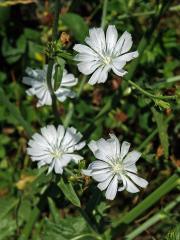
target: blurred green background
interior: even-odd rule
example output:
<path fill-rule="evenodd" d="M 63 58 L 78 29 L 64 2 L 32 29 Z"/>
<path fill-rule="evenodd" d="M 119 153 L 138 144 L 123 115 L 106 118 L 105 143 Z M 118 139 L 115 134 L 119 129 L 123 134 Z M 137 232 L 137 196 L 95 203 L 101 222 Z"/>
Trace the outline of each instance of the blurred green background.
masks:
<path fill-rule="evenodd" d="M 76 90 L 79 96 L 75 100 L 57 104 L 62 121 L 66 125 L 72 125 L 82 132 L 87 141 L 108 136 L 109 132 L 113 132 L 122 140 L 127 140 L 137 149 L 143 153 L 143 157 L 139 160 L 138 165 L 140 172 L 149 182 L 148 188 L 139 194 L 131 195 L 126 192 L 120 193 L 113 202 L 106 201 L 102 194 L 100 198 L 94 184 L 88 179 L 81 181 L 69 179 L 78 193 L 83 208 L 87 210 L 88 217 L 97 224 L 100 235 L 96 236 L 80 213 L 81 211 L 72 205 L 64 196 L 62 192 L 55 183 L 55 177 L 51 175 L 46 176 L 43 170 L 38 170 L 26 154 L 26 145 L 32 131 L 39 131 L 40 127 L 55 122 L 51 107 L 36 108 L 37 98 L 26 96 L 27 87 L 21 83 L 27 66 L 34 68 L 42 68 L 47 61 L 45 54 L 45 49 L 52 36 L 52 29 L 54 1 L 23 0 L 5 1 L 0 0 L 0 7 L 0 172 L 0 240 L 21 239 L 43 240 L 86 239 L 135 239 L 139 240 L 144 239 L 179 239 L 179 214 L 177 177 L 180 160 L 179 148 L 180 130 L 179 100 L 173 101 L 153 101 L 130 86 L 125 79 L 111 75 L 106 83 L 94 86 L 88 85 L 86 79 L 79 73 L 75 64 L 71 61 L 67 62 L 67 69 L 80 79 Z M 180 72 L 179 63 L 180 49 L 179 42 L 180 30 L 179 26 L 180 8 L 179 1 L 145 0 L 108 0 L 105 20 L 106 25 L 115 24 L 120 36 L 126 30 L 132 34 L 134 42 L 133 47 L 139 50 L 140 56 L 137 61 L 127 66 L 129 79 L 156 95 L 180 95 Z M 59 32 L 65 32 L 70 36 L 65 48 L 73 53 L 72 48 L 75 43 L 82 42 L 91 27 L 97 27 L 101 25 L 104 1 L 62 0 L 59 24 Z M 169 179 L 172 180 L 156 193 L 154 198 L 149 200 L 148 210 L 145 206 L 141 214 L 127 215 L 129 211 L 140 203 Z M 84 153 L 86 165 L 93 160 L 91 155 L 85 148 Z"/>

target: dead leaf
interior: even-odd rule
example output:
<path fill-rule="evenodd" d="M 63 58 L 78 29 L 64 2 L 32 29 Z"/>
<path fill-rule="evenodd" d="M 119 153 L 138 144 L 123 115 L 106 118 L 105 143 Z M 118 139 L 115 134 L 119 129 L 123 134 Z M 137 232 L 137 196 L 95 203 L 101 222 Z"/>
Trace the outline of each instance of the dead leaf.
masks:
<path fill-rule="evenodd" d="M 37 0 L 13 0 L 11 1 L 5 1 L 0 3 L 0 7 L 6 7 L 15 5 L 20 4 L 27 4 L 36 3 L 37 5 Z"/>
<path fill-rule="evenodd" d="M 63 45 L 67 45 L 70 41 L 70 35 L 68 33 L 64 32 L 62 32 L 60 38 L 60 40 Z"/>
<path fill-rule="evenodd" d="M 36 177 L 37 176 L 27 175 L 21 175 L 21 179 L 16 183 L 16 187 L 20 190 L 24 190 L 25 188 L 27 183 L 30 183 L 34 181 Z"/>
<path fill-rule="evenodd" d="M 162 146 L 160 145 L 157 149 L 156 154 L 157 158 L 159 158 L 164 155 L 164 150 Z"/>
<path fill-rule="evenodd" d="M 124 122 L 128 119 L 127 113 L 126 115 L 124 112 L 123 112 L 119 110 L 115 113 L 115 116 L 114 116 L 116 120 L 123 123 Z"/>
<path fill-rule="evenodd" d="M 117 90 L 121 84 L 122 80 L 121 78 L 114 78 L 112 81 L 112 88 L 113 90 Z"/>
<path fill-rule="evenodd" d="M 102 96 L 102 90 L 100 88 L 96 88 L 93 92 L 93 96 L 92 103 L 97 106 L 99 106 L 101 104 Z"/>
<path fill-rule="evenodd" d="M 170 159 L 176 167 L 180 167 L 180 159 L 176 159 L 176 158 L 173 154 L 172 156 L 171 154 Z"/>

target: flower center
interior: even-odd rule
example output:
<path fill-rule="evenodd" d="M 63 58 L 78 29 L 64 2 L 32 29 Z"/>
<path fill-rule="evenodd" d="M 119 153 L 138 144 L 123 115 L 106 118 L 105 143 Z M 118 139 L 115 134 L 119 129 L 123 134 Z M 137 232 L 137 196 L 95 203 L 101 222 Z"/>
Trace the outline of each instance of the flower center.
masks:
<path fill-rule="evenodd" d="M 119 162 L 115 163 L 112 165 L 112 171 L 117 174 L 122 173 L 123 173 L 124 169 L 122 164 Z"/>
<path fill-rule="evenodd" d="M 62 151 L 59 149 L 54 149 L 53 153 L 52 151 L 51 154 L 53 157 L 54 158 L 59 158 L 63 155 L 63 151 Z"/>
<path fill-rule="evenodd" d="M 111 63 L 111 59 L 112 60 L 110 56 L 104 56 L 103 58 L 103 62 L 107 65 Z"/>

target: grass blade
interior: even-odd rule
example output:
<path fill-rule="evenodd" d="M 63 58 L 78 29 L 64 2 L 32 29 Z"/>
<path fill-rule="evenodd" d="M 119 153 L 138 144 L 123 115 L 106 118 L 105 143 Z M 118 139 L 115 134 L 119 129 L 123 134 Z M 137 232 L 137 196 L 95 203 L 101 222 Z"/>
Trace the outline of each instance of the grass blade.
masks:
<path fill-rule="evenodd" d="M 167 129 L 168 131 L 168 125 L 164 118 L 163 114 L 155 110 L 155 108 L 151 108 L 153 114 L 157 125 L 157 127 L 159 134 L 160 141 L 164 151 L 165 158 L 168 159 L 169 153 L 169 143 L 168 134 Z"/>
<path fill-rule="evenodd" d="M 168 217 L 168 213 L 174 208 L 176 207 L 176 206 L 180 201 L 180 196 L 177 197 L 177 198 L 168 204 L 167 205 L 166 207 L 154 215 L 142 224 L 132 232 L 131 233 L 127 235 L 126 239 L 128 240 L 132 240 L 134 239 L 147 229 L 159 221 L 160 221 Z"/>
<path fill-rule="evenodd" d="M 179 182 L 179 178 L 177 174 L 174 174 L 167 180 L 158 188 L 147 197 L 140 203 L 129 212 L 123 216 L 115 220 L 113 224 L 113 227 L 117 227 L 122 224 L 128 224 L 135 220 L 138 217 L 144 212 L 156 203 L 159 199 L 165 195 L 170 191 L 177 186 Z"/>

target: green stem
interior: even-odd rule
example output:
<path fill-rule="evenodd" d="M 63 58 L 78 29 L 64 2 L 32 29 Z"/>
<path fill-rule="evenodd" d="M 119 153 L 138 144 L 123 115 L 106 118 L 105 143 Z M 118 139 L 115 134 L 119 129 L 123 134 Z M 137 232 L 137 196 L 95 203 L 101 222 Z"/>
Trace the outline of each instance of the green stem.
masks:
<path fill-rule="evenodd" d="M 70 102 L 68 107 L 68 111 L 66 115 L 65 120 L 64 119 L 63 124 L 65 128 L 68 127 L 71 121 L 74 111 L 74 104 L 71 102 Z"/>
<path fill-rule="evenodd" d="M 170 100 L 177 99 L 177 95 L 169 96 L 158 96 L 150 93 L 146 90 L 145 90 L 137 84 L 130 80 L 128 80 L 129 84 L 130 84 L 137 89 L 143 94 L 151 98 L 152 99 L 168 100 Z"/>
<path fill-rule="evenodd" d="M 54 61 L 53 57 L 52 59 L 49 59 L 48 67 L 47 72 L 47 82 L 48 88 L 50 92 L 52 99 L 52 109 L 55 116 L 56 122 L 57 124 L 58 122 L 59 115 L 57 107 L 56 95 L 54 94 L 54 90 L 52 84 L 52 76 Z M 58 25 L 59 17 L 60 5 L 60 1 L 58 0 L 55 1 L 54 16 L 53 28 L 52 41 L 53 41 L 57 40 L 58 36 Z"/>
<path fill-rule="evenodd" d="M 107 12 L 107 8 L 108 0 L 103 0 L 103 8 L 101 22 L 101 27 L 104 29 L 106 22 L 106 18 L 105 20 Z"/>
<path fill-rule="evenodd" d="M 83 76 L 78 89 L 77 92 L 77 98 L 79 98 L 81 94 L 85 83 L 87 79 L 87 76 L 83 75 Z"/>
<path fill-rule="evenodd" d="M 70 102 L 69 105 L 69 107 L 68 112 L 64 121 L 63 124 L 65 127 L 68 127 L 71 121 L 74 111 L 74 104 Z M 80 83 L 79 87 L 77 91 L 77 94 L 76 101 L 78 100 L 81 94 L 85 83 L 87 78 L 87 76 L 83 76 L 83 77 Z"/>
<path fill-rule="evenodd" d="M 134 239 L 147 229 L 158 222 L 168 217 L 169 212 L 180 202 L 180 196 L 178 196 L 175 200 L 171 201 L 166 207 L 154 215 L 146 221 L 133 231 L 129 234 L 126 237 L 127 240 L 132 240 Z"/>

